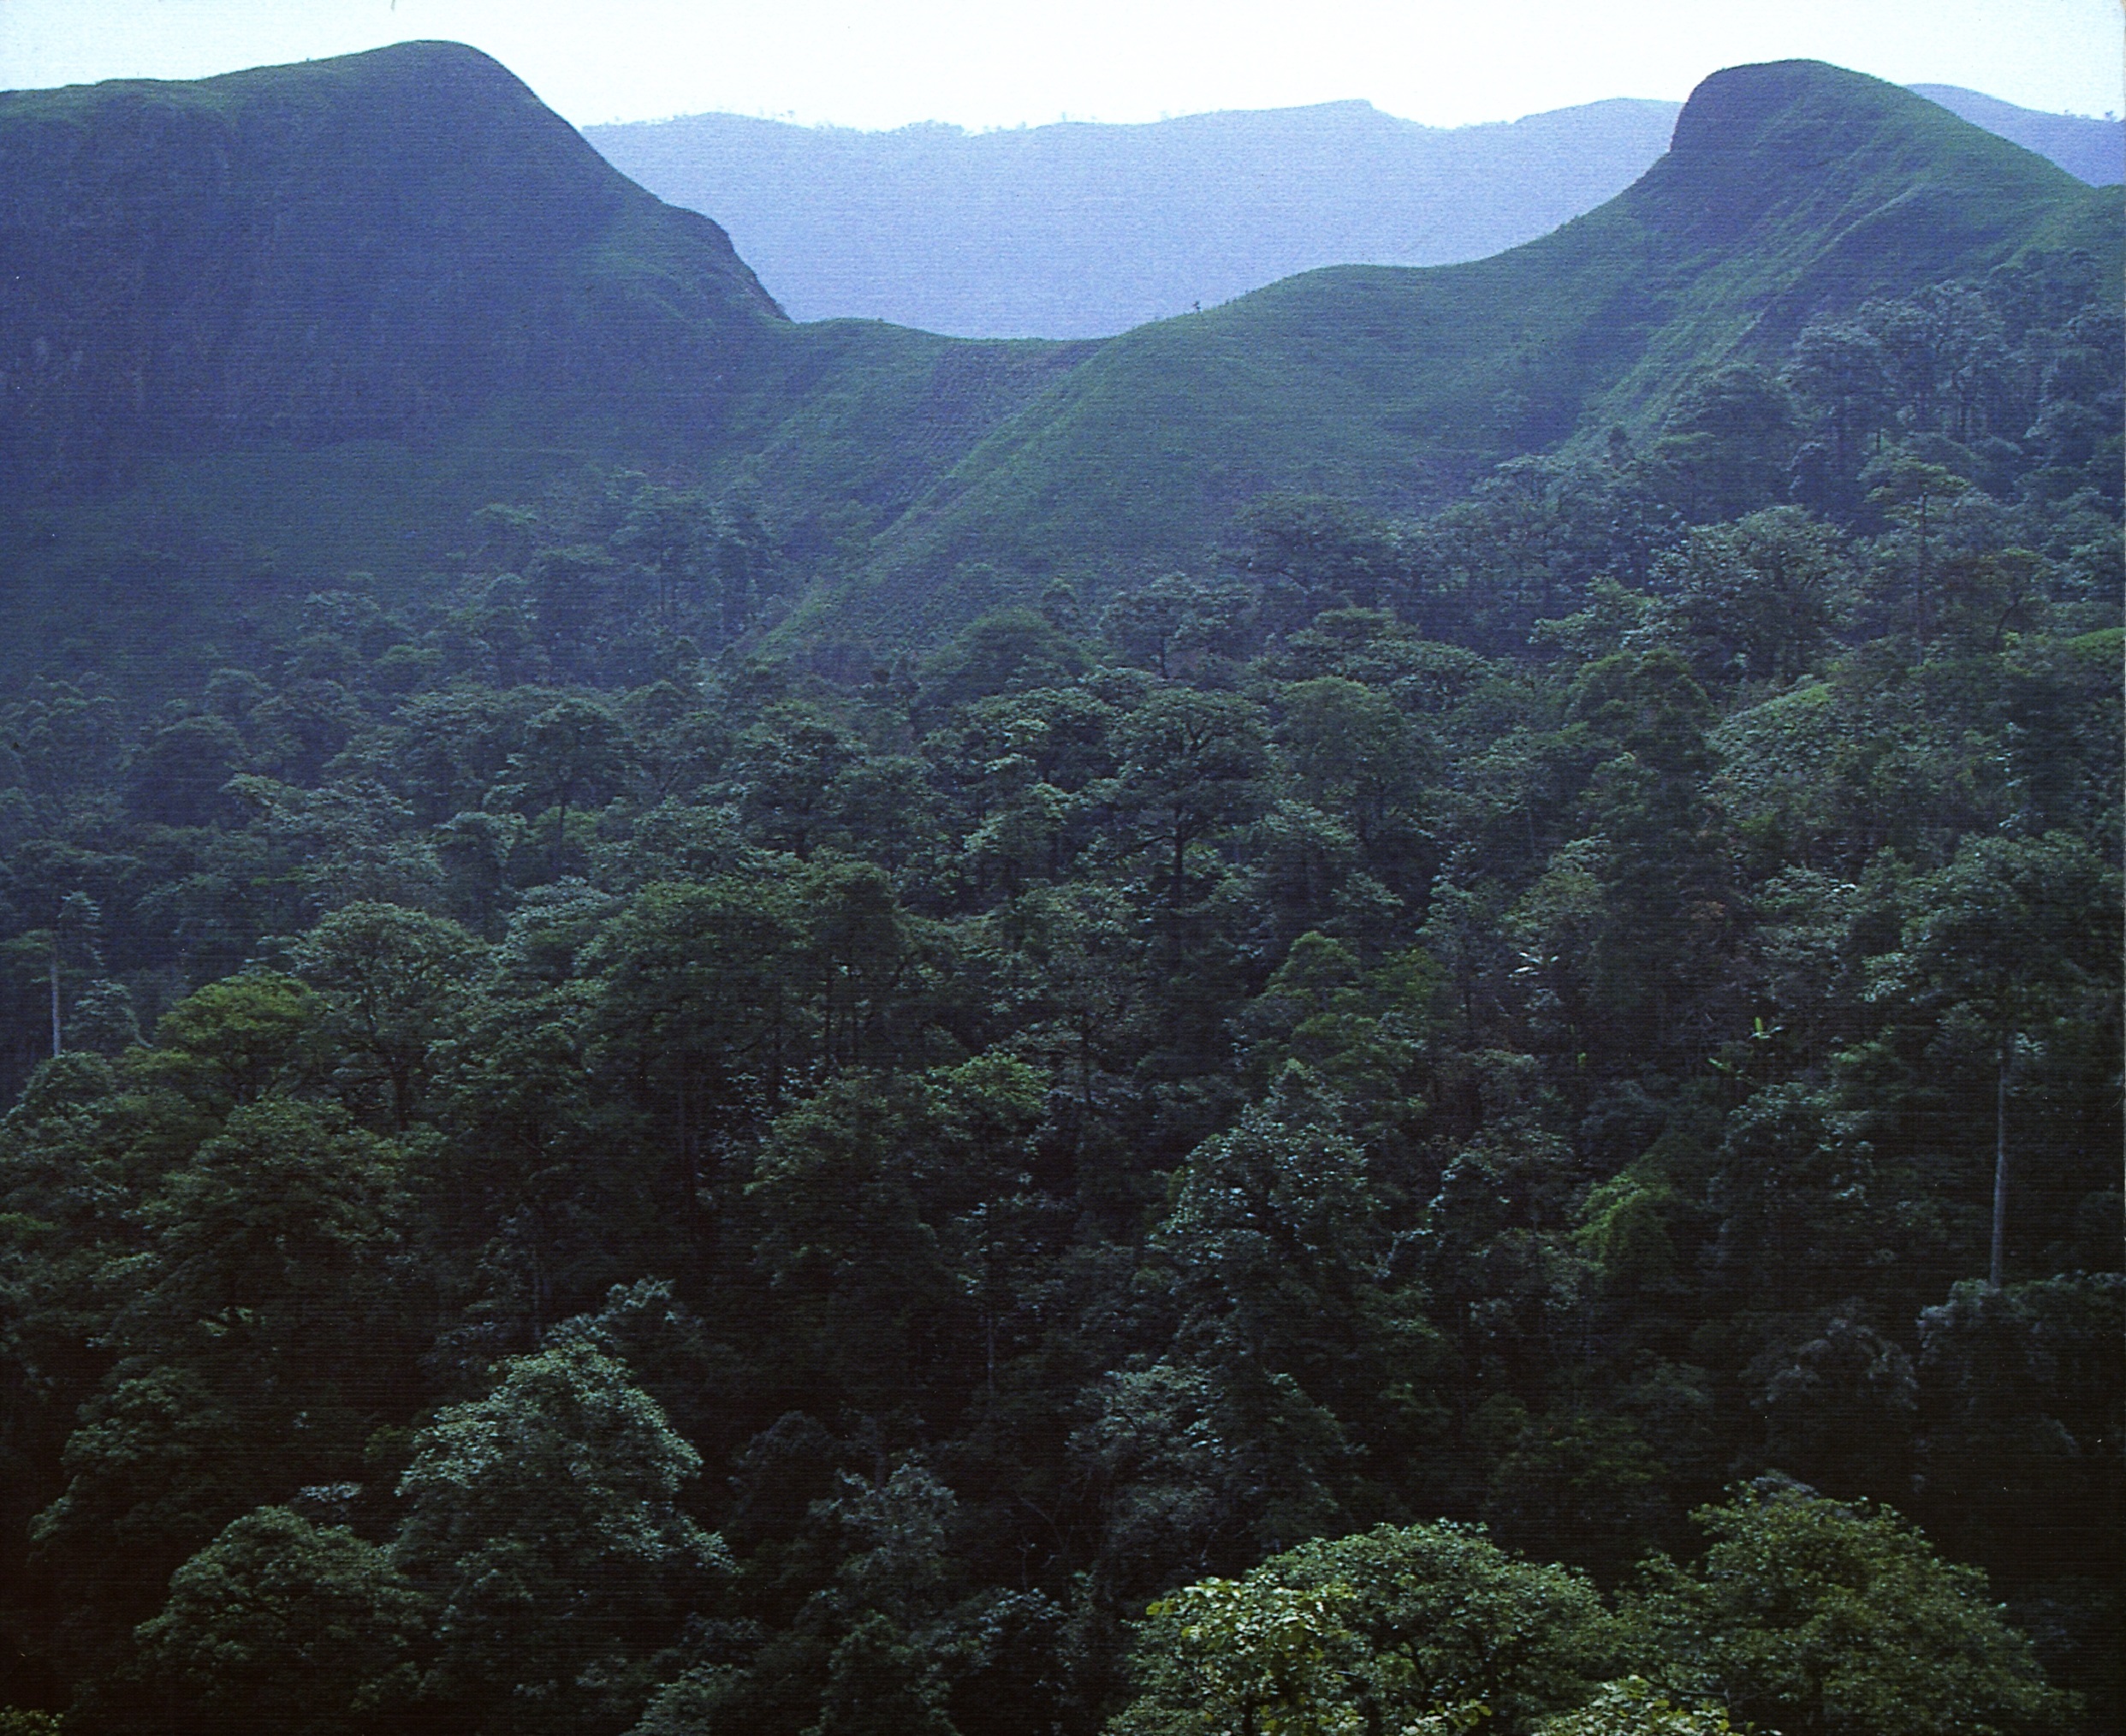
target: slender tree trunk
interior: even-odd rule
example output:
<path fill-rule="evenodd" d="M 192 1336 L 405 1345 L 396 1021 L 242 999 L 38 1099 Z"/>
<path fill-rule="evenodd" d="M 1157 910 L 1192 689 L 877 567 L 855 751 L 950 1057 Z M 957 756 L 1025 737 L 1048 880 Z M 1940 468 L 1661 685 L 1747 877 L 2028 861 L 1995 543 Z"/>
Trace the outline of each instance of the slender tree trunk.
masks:
<path fill-rule="evenodd" d="M 698 1205 L 699 1168 L 690 1114 L 690 1080 L 687 1070 L 681 1066 L 676 1093 L 676 1113 L 678 1143 L 681 1162 L 687 1177 L 687 1206 L 691 1210 Z"/>
<path fill-rule="evenodd" d="M 1914 660 L 1916 664 L 1925 662 L 1926 629 L 1926 590 L 1927 570 L 1928 501 L 1923 495 L 1920 502 L 1917 525 L 1917 555 L 1914 574 Z"/>
<path fill-rule="evenodd" d="M 50 997 L 52 1055 L 55 1058 L 62 1053 L 62 1043 L 60 982 L 59 950 L 57 933 L 54 930 L 50 962 Z"/>
<path fill-rule="evenodd" d="M 2006 1088 L 2013 1037 L 2003 1035 L 1997 1061 L 1996 1115 L 1996 1160 L 1994 1174 L 1988 1285 L 1997 1290 L 2002 1286 L 2004 1263 L 2004 1228 L 2008 1192 L 2009 1158 L 2005 1132 Z"/>

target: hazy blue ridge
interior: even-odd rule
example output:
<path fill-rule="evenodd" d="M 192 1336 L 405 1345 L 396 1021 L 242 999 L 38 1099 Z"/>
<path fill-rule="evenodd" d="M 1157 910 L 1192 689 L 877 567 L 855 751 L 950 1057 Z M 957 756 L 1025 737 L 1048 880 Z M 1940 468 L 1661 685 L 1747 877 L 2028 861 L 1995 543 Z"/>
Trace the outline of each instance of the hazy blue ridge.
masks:
<path fill-rule="evenodd" d="M 1283 110 L 1212 113 L 1136 126 L 1069 123 L 973 134 L 936 123 L 881 133 L 797 126 L 726 115 L 586 129 L 586 136 L 617 168 L 670 203 L 711 213 L 794 318 L 867 317 L 962 336 L 1101 336 L 1228 299 L 1301 271 L 1343 262 L 1434 265 L 1488 255 L 1537 236 L 1620 193 L 1666 147 L 1678 104 L 1618 99 L 1494 124 L 1442 130 L 1395 118 L 1360 100 Z"/>
<path fill-rule="evenodd" d="M 711 215 L 795 318 L 876 318 L 924 330 L 971 336 L 1096 337 L 1221 301 L 1304 271 L 1340 264 L 1431 265 L 1481 259 L 1546 234 L 1622 192 L 1666 150 L 1679 104 L 1619 98 L 1493 124 L 1438 129 L 1384 114 L 1363 101 L 1207 114 L 1134 126 L 1072 122 L 975 134 L 935 122 L 886 132 L 806 127 L 720 113 L 585 129 L 608 161 L 667 201 Z M 1921 95 L 2099 185 L 2126 177 L 2121 123 L 2033 111 L 1953 86 L 1914 86 Z"/>
<path fill-rule="evenodd" d="M 2045 157 L 2092 186 L 2117 185 L 2126 181 L 2126 122 L 2032 110 L 1959 86 L 1923 84 L 1908 87 L 1971 122 Z"/>
<path fill-rule="evenodd" d="M 1672 147 L 1623 194 L 1546 236 L 1484 259 L 1423 270 L 1345 265 L 1286 279 L 1219 309 L 1148 325 L 1116 338 L 981 443 L 879 543 L 862 588 L 816 599 L 815 620 L 934 632 L 965 610 L 954 575 L 963 562 L 991 563 L 1030 592 L 1051 574 L 1145 574 L 1199 563 L 1215 531 L 1245 502 L 1279 488 L 1335 493 L 1404 513 L 1441 504 L 1498 461 L 1622 429 L 1649 432 L 1684 382 L 1729 361 L 1775 364 L 1808 318 L 1988 269 L 2030 249 L 2086 249 L 2115 283 L 2122 252 L 2116 199 L 1897 86 L 1816 62 L 1730 68 L 1702 82 L 1678 120 Z"/>

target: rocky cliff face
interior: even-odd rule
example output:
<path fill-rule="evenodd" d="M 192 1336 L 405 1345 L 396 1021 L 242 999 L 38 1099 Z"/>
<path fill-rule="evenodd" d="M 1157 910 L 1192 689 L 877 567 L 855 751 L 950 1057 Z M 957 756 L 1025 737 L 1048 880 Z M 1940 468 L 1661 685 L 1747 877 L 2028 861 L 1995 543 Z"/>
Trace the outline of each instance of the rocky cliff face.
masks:
<path fill-rule="evenodd" d="M 349 58 L 185 84 L 124 82 L 0 98 L 0 463 L 16 480 L 97 482 L 144 456 L 244 443 L 419 437 L 508 396 L 629 402 L 632 413 L 710 418 L 761 331 L 781 316 L 713 222 L 662 205 L 616 173 L 502 66 L 455 44 L 412 44 Z"/>

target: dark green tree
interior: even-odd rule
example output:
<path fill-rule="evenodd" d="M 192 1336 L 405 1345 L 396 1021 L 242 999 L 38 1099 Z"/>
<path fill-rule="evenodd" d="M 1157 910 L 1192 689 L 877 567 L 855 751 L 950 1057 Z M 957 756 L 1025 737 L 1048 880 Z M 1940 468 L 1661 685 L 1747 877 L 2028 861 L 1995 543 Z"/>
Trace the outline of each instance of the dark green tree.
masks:
<path fill-rule="evenodd" d="M 1910 884 L 1898 948 L 1870 961 L 1870 992 L 1878 1001 L 1933 1010 L 1950 1026 L 1963 1025 L 1990 1055 L 1993 1074 L 1993 1174 L 1987 1281 L 1998 1288 L 2005 1274 L 2010 1184 L 2010 1102 L 2013 1072 L 2022 1048 L 2056 1037 L 2062 1025 L 2102 1017 L 2119 970 L 2118 877 L 2086 844 L 2070 834 L 2054 832 L 2040 838 L 1967 838 L 1951 863 Z"/>
<path fill-rule="evenodd" d="M 428 1608 L 383 1549 L 341 1526 L 320 1527 L 284 1507 L 264 1507 L 235 1520 L 175 1573 L 163 1610 L 137 1630 L 148 1703 L 128 1710 L 128 1728 L 201 1733 L 267 1728 L 296 1736 L 356 1736 L 395 1724 L 405 1715 L 419 1682 L 414 1660 L 427 1625 Z M 169 1708 L 158 1717 L 149 1704 Z"/>
<path fill-rule="evenodd" d="M 342 1087 L 356 1103 L 374 1103 L 389 1126 L 401 1132 L 410 1126 L 437 1067 L 440 1049 L 469 993 L 485 953 L 479 942 L 454 921 L 392 905 L 363 901 L 335 912 L 315 927 L 294 949 L 295 970 L 323 998 L 324 1030 L 341 1055 Z"/>
<path fill-rule="evenodd" d="M 418 1437 L 399 1492 L 410 1505 L 392 1556 L 408 1580 L 437 1604 L 435 1655 L 422 1693 L 475 1731 L 621 1731 L 639 1713 L 691 1601 L 726 1559 L 719 1539 L 701 1529 L 680 1504 L 680 1486 L 699 1471 L 699 1454 L 672 1430 L 661 1408 L 632 1382 L 625 1367 L 579 1337 L 561 1333 L 549 1349 L 508 1361 L 488 1396 L 445 1408 Z"/>

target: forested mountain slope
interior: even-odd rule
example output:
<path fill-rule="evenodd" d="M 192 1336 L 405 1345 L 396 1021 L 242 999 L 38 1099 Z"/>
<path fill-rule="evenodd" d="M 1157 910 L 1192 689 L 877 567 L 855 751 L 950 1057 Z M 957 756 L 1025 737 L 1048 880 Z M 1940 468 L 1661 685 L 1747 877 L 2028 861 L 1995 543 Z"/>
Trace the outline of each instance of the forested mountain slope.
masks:
<path fill-rule="evenodd" d="M 502 67 L 461 45 L 423 43 L 187 84 L 128 82 L 0 96 L 0 244 L 11 265 L 0 287 L 0 473 L 9 480 L 0 632 L 17 673 L 68 644 L 113 663 L 165 659 L 173 649 L 152 621 L 168 606 L 195 610 L 231 648 L 288 592 L 357 568 L 413 585 L 462 538 L 466 514 L 596 459 L 674 465 L 726 478 L 751 466 L 848 535 L 892 519 L 920 487 L 1078 353 L 1068 346 L 965 345 L 876 324 L 800 329 L 788 324 L 711 222 L 660 203 L 615 173 Z"/>
<path fill-rule="evenodd" d="M 9 572 L 0 619 L 18 673 L 53 652 L 145 669 L 210 647 L 172 645 L 151 621 L 175 597 L 213 616 L 226 653 L 319 580 L 362 569 L 404 595 L 427 585 L 474 509 L 595 461 L 644 464 L 760 503 L 809 582 L 796 629 L 815 637 L 919 641 L 1062 576 L 1100 592 L 1206 557 L 1239 504 L 1274 488 L 1326 488 L 1396 510 L 1448 499 L 1494 461 L 1621 426 L 1644 434 L 1690 378 L 1728 361 L 1773 355 L 1809 315 L 1993 265 L 2026 247 L 2087 246 L 2116 269 L 2117 201 L 1893 86 L 1811 63 L 1735 69 L 1707 82 L 1682 116 L 1677 148 L 1623 196 L 1542 241 L 1472 265 L 1324 271 L 1096 346 L 960 342 L 874 323 L 784 321 L 716 228 L 631 187 L 492 62 L 448 44 L 417 45 L 183 86 L 120 85 L 10 96 L 0 108 L 8 247 L 22 265 L 0 300 L 6 412 L 0 450 L 19 483 L 0 532 Z"/>
<path fill-rule="evenodd" d="M 2126 1274 L 2120 1270 L 2122 460 L 2126 366 L 2115 201 L 1903 92 L 1809 64 L 1742 68 L 1707 83 L 1660 169 L 1559 235 L 1472 267 L 1320 274 L 1099 346 L 963 343 L 871 324 L 780 320 L 711 229 L 632 193 L 486 62 L 426 48 L 276 74 L 198 162 L 212 198 L 151 208 L 156 128 L 193 140 L 199 92 L 24 98 L 0 138 L 41 140 L 7 354 L 39 368 L 37 321 L 68 317 L 68 216 L 180 265 L 211 238 L 265 271 L 253 322 L 241 277 L 115 278 L 77 366 L 143 413 L 8 503 L 0 826 L 0 1736 L 1226 1736 L 1252 1729 L 1557 1736 L 2105 1736 L 2126 1721 Z M 471 213 L 466 247 L 389 204 L 389 159 L 301 163 L 351 199 L 346 309 L 272 235 L 274 175 L 218 167 L 311 135 L 320 90 L 440 65 L 472 132 L 513 115 L 552 175 L 607 201 L 588 241 L 482 254 L 480 235 L 579 235 L 570 211 Z M 448 323 L 551 314 L 551 330 L 455 357 L 419 339 L 419 309 Z M 112 100 L 140 122 L 115 158 L 63 116 Z M 42 374 L 25 412 L 63 432 L 74 412 Z M 562 312 L 569 283 L 627 321 Z M 686 389 L 631 399 L 638 363 Z M 616 392 L 560 363 L 604 356 Z"/>
<path fill-rule="evenodd" d="M 1622 430 L 1643 436 L 1699 372 L 1778 357 L 1809 318 L 2002 262 L 2032 246 L 2091 247 L 2117 282 L 2123 225 L 2117 199 L 1893 86 L 1810 62 L 1731 69 L 1705 81 L 1682 113 L 1671 151 L 1624 195 L 1551 235 L 1484 261 L 1424 271 L 1339 268 L 1289 280 L 1229 306 L 1127 333 L 984 442 L 881 542 L 858 617 L 876 631 L 923 621 L 925 597 L 963 559 L 989 562 L 1037 586 L 1050 575 L 1191 563 L 1237 506 L 1267 490 L 1296 487 L 1339 492 L 1401 510 L 1445 501 L 1497 460 Z M 853 605 L 837 593 L 825 608 L 841 619 Z"/>

